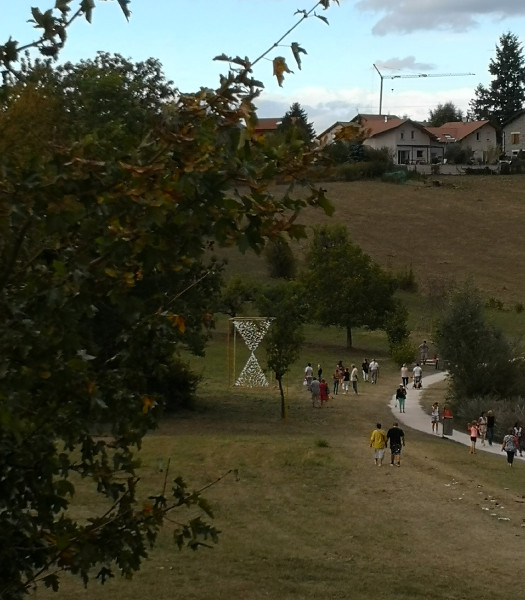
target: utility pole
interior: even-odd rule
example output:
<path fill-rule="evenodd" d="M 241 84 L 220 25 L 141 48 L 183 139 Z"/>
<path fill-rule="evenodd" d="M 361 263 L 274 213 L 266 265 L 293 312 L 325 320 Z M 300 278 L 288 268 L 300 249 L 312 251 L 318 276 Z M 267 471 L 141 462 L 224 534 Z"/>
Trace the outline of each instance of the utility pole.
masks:
<path fill-rule="evenodd" d="M 379 70 L 375 63 L 373 65 L 374 69 L 376 70 L 380 77 L 380 88 L 379 111 L 379 115 L 383 114 L 382 113 L 383 83 L 384 79 L 412 78 L 419 78 L 442 77 L 470 76 L 476 75 L 473 73 L 456 73 L 434 74 L 423 74 L 395 75 L 383 75 Z"/>

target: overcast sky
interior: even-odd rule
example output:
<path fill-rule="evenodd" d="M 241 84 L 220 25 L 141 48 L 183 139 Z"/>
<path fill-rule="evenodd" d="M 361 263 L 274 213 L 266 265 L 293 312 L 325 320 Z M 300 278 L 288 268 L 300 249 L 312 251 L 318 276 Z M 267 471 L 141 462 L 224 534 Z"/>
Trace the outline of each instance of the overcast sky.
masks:
<path fill-rule="evenodd" d="M 319 133 L 338 120 L 351 120 L 358 112 L 378 113 L 381 77 L 372 65 L 378 67 L 383 76 L 383 112 L 423 120 L 438 103 L 452 101 L 465 112 L 477 84 L 489 82 L 488 66 L 500 36 L 509 31 L 519 36 L 525 25 L 525 0 L 342 0 L 327 10 L 317 9 L 317 15 L 327 19 L 330 25 L 313 15 L 303 23 L 266 59 L 257 64 L 254 75 L 266 85 L 257 103 L 260 117 L 280 117 L 294 101 L 302 105 Z M 220 73 L 227 71 L 227 63 L 212 61 L 219 54 L 248 56 L 252 61 L 275 43 L 300 17 L 295 11 L 312 9 L 316 1 L 296 0 L 132 0 L 129 5 L 133 14 L 128 24 L 115 1 L 97 1 L 92 24 L 78 23 L 71 29 L 63 59 L 74 60 L 93 57 L 98 50 L 117 52 L 136 61 L 155 56 L 163 64 L 166 75 L 182 91 L 197 91 L 201 86 L 216 87 Z M 49 9 L 55 0 L 0 0 L 2 11 L 0 35 L 3 42 L 11 36 L 23 43 L 33 40 L 34 32 L 29 20 L 31 6 Z M 272 76 L 271 57 L 283 55 L 294 73 L 287 75 L 281 89 Z M 302 56 L 302 69 L 298 70 L 289 47 L 291 42 L 297 42 L 308 54 Z M 420 74 L 435 75 L 431 77 L 405 77 Z"/>

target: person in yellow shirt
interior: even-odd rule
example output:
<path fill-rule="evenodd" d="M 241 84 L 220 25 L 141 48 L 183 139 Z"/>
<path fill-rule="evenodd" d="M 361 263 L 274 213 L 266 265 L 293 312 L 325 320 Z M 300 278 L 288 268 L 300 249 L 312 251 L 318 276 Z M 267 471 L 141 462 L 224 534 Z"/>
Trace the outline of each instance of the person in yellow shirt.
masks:
<path fill-rule="evenodd" d="M 381 427 L 381 423 L 376 423 L 376 429 L 372 433 L 370 439 L 370 447 L 374 449 L 374 457 L 376 466 L 382 466 L 382 461 L 383 461 L 386 449 L 386 434 Z"/>

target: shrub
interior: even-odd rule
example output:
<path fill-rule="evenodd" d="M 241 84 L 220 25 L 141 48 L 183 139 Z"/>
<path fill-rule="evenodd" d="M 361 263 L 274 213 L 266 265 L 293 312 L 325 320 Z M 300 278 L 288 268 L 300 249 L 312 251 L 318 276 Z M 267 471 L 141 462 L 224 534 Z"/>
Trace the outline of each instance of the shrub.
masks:
<path fill-rule="evenodd" d="M 265 250 L 264 254 L 266 261 L 270 277 L 280 279 L 291 280 L 295 278 L 297 269 L 297 262 L 292 250 L 285 239 L 281 238 L 270 243 Z"/>
<path fill-rule="evenodd" d="M 523 312 L 525 308 L 523 304 L 524 303 L 519 302 L 517 303 L 516 303 L 514 308 L 516 313 L 519 314 Z"/>
<path fill-rule="evenodd" d="M 390 349 L 390 355 L 392 359 L 399 367 L 404 364 L 410 364 L 414 362 L 416 358 L 417 354 L 417 348 L 407 340 L 402 341 L 404 342 L 392 345 Z"/>
<path fill-rule="evenodd" d="M 504 305 L 502 301 L 493 297 L 491 297 L 487 300 L 486 305 L 486 307 L 490 309 L 501 311 L 505 310 L 504 309 Z"/>
<path fill-rule="evenodd" d="M 410 268 L 406 268 L 395 276 L 396 283 L 401 290 L 413 293 L 417 292 L 418 288 L 413 269 L 412 264 L 410 264 Z"/>
<path fill-rule="evenodd" d="M 473 154 L 472 149 L 468 147 L 466 148 L 457 143 L 453 143 L 447 145 L 445 153 L 445 157 L 449 163 L 454 164 L 466 164 L 470 162 L 472 158 Z"/>
<path fill-rule="evenodd" d="M 182 409 L 195 409 L 196 389 L 202 377 L 190 370 L 189 365 L 179 358 L 175 358 L 169 370 L 162 375 L 158 375 L 150 381 L 151 389 L 164 397 L 164 411 L 169 414 Z"/>
<path fill-rule="evenodd" d="M 494 397 L 485 397 L 478 396 L 468 399 L 462 399 L 459 403 L 457 399 L 452 399 L 451 402 L 456 429 L 462 429 L 463 423 L 466 429 L 466 423 L 479 417 L 482 411 L 493 410 L 496 416 L 495 429 L 495 439 L 496 443 L 500 442 L 509 428 L 519 421 L 522 426 L 525 425 L 525 399 L 521 397 L 503 399 Z"/>

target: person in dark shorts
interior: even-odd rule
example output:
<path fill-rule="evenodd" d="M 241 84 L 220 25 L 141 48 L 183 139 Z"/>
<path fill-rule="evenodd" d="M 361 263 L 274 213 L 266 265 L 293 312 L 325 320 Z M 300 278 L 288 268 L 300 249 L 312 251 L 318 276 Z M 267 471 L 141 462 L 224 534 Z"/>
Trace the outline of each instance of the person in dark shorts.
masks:
<path fill-rule="evenodd" d="M 495 422 L 495 416 L 493 411 L 489 410 L 487 413 L 487 420 L 486 427 L 487 425 L 486 434 L 486 438 L 488 441 L 490 446 L 492 446 L 494 436 Z"/>
<path fill-rule="evenodd" d="M 397 422 L 393 422 L 393 427 L 388 430 L 387 435 L 387 442 L 390 441 L 391 459 L 391 466 L 396 466 L 400 467 L 400 458 L 402 446 L 405 446 L 404 431 L 399 427 Z"/>

